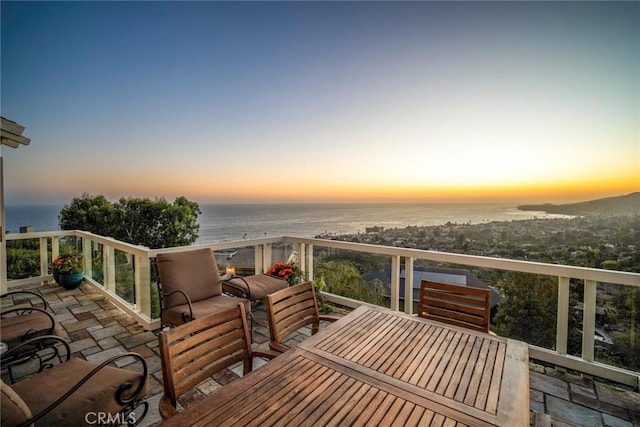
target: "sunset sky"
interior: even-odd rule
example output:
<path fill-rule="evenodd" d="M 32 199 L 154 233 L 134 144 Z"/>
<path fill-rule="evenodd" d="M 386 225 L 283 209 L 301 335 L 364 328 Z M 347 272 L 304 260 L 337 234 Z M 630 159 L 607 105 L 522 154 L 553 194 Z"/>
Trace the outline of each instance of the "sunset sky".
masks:
<path fill-rule="evenodd" d="M 640 191 L 640 2 L 34 2 L 1 2 L 1 115 L 25 126 L 31 145 L 14 149 L 3 147 L 6 204 L 64 202 L 85 192 L 116 199 L 122 196 L 173 197 L 182 195 L 199 202 L 441 201 L 570 202 Z"/>

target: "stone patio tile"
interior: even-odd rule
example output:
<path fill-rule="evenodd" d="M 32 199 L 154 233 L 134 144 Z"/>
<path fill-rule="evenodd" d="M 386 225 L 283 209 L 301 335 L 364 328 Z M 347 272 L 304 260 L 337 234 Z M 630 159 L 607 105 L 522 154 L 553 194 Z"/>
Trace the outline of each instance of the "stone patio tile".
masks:
<path fill-rule="evenodd" d="M 239 378 L 240 377 L 236 373 L 229 369 L 223 369 L 223 370 L 215 374 L 213 377 L 216 381 L 223 385 L 226 385 Z"/>
<path fill-rule="evenodd" d="M 119 314 L 120 314 L 120 310 L 116 308 L 115 308 L 107 310 L 102 309 L 94 310 L 93 315 L 99 320 L 110 319 Z"/>
<path fill-rule="evenodd" d="M 113 337 L 109 337 L 98 341 L 98 345 L 104 350 L 112 348 L 117 346 L 121 344 Z"/>
<path fill-rule="evenodd" d="M 70 344 L 71 352 L 74 353 L 81 352 L 92 347 L 96 347 L 96 343 L 93 339 L 89 338 L 86 338 L 78 340 L 73 340 L 73 341 L 68 344 Z"/>
<path fill-rule="evenodd" d="M 63 301 L 59 301 L 50 303 L 50 308 L 56 313 L 63 313 L 68 312 L 67 308 L 77 306 L 78 304 L 76 300 L 72 298 L 71 300 Z"/>
<path fill-rule="evenodd" d="M 605 426 L 610 427 L 633 427 L 633 424 L 631 422 L 615 417 L 608 414 L 603 413 L 602 416 L 604 423 Z"/>
<path fill-rule="evenodd" d="M 145 359 L 147 363 L 148 370 L 150 374 L 153 374 L 157 372 L 161 372 L 162 369 L 161 360 L 159 356 L 154 354 L 155 355 L 153 355 L 149 357 L 145 357 Z"/>
<path fill-rule="evenodd" d="M 149 410 L 144 419 L 141 420 L 137 426 L 138 427 L 154 427 L 159 425 L 163 421 L 158 410 L 157 410 L 160 400 L 162 397 L 162 393 L 156 395 L 148 394 L 152 397 L 147 398 L 147 402 L 149 405 Z"/>
<path fill-rule="evenodd" d="M 547 413 L 561 420 L 571 423 L 579 425 L 583 427 L 603 427 L 603 424 L 601 414 L 597 411 L 548 394 L 546 402 Z"/>
<path fill-rule="evenodd" d="M 535 411 L 540 413 L 544 413 L 545 412 L 545 408 L 544 403 L 535 401 L 530 401 L 530 411 Z"/>
<path fill-rule="evenodd" d="M 76 319 L 80 321 L 82 320 L 86 320 L 94 318 L 93 314 L 89 312 L 85 312 L 81 313 L 75 314 Z"/>
<path fill-rule="evenodd" d="M 592 399 L 596 399 L 595 389 L 592 387 L 587 387 L 577 384 L 569 384 L 569 388 L 572 395 L 579 395 L 587 397 Z"/>
<path fill-rule="evenodd" d="M 530 389 L 530 400 L 533 401 L 544 403 L 544 394 L 542 391 Z"/>
<path fill-rule="evenodd" d="M 91 304 L 87 305 L 82 305 L 75 307 L 70 308 L 70 311 L 75 314 L 82 313 L 90 312 L 94 310 L 98 309 L 98 306 L 94 304 Z"/>
<path fill-rule="evenodd" d="M 81 329 L 79 330 L 68 333 L 68 338 L 73 341 L 86 339 L 92 337 L 86 329 Z"/>
<path fill-rule="evenodd" d="M 129 350 L 140 354 L 142 357 L 147 358 L 152 356 L 155 354 L 148 346 L 144 345 L 140 345 Z"/>
<path fill-rule="evenodd" d="M 118 346 L 107 350 L 101 351 L 87 356 L 85 360 L 96 363 L 101 363 L 110 358 L 116 356 L 123 354 L 127 352 L 122 346 Z M 128 362 L 131 363 L 131 361 Z"/>
<path fill-rule="evenodd" d="M 89 319 L 82 321 L 66 321 L 61 323 L 68 332 L 71 332 L 90 327 L 98 324 L 97 320 L 93 319 Z"/>
<path fill-rule="evenodd" d="M 99 352 L 103 350 L 96 344 L 96 345 L 87 349 L 81 351 L 81 354 L 85 357 L 85 361 L 88 356 L 89 356 Z"/>
<path fill-rule="evenodd" d="M 120 334 L 126 330 L 118 324 L 108 327 L 91 330 L 90 332 L 94 339 L 100 340 Z"/>
<path fill-rule="evenodd" d="M 568 401 L 569 397 L 568 384 L 564 381 L 560 379 L 551 377 L 535 372 L 530 372 L 530 388 L 544 392 L 544 393 L 552 395 Z"/>
<path fill-rule="evenodd" d="M 112 326 L 116 324 L 120 325 L 119 324 L 115 319 L 111 318 L 112 319 L 105 319 L 99 320 L 100 324 L 104 327 L 107 327 Z"/>
<path fill-rule="evenodd" d="M 208 378 L 197 386 L 198 390 L 205 395 L 209 395 L 223 387 L 212 379 L 213 378 Z"/>
<path fill-rule="evenodd" d="M 134 335 L 118 337 L 120 341 L 126 348 L 130 349 L 154 340 L 157 341 L 158 337 L 152 332 L 145 332 Z"/>
<path fill-rule="evenodd" d="M 66 311 L 59 314 L 55 314 L 54 317 L 55 321 L 59 323 L 65 321 L 71 320 L 75 320 L 75 316 L 71 313 L 70 312 L 65 310 Z"/>
<path fill-rule="evenodd" d="M 606 402 L 600 401 L 597 399 L 582 395 L 572 395 L 572 401 L 581 405 L 589 407 L 600 412 L 609 414 L 615 417 L 618 417 L 624 419 L 628 419 L 628 414 L 627 410 L 619 406 L 616 406 Z"/>
<path fill-rule="evenodd" d="M 600 401 L 606 403 L 632 410 L 640 412 L 640 394 L 612 387 L 604 383 L 596 383 L 596 393 Z"/>

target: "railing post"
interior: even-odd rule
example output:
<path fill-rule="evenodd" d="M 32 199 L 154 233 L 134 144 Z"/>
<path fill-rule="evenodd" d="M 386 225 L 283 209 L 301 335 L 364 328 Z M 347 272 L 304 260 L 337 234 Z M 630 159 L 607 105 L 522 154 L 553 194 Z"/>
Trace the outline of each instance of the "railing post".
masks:
<path fill-rule="evenodd" d="M 115 294 L 116 290 L 115 258 L 115 249 L 111 246 L 105 244 L 103 247 L 103 261 L 104 287 Z"/>
<path fill-rule="evenodd" d="M 596 308 L 596 300 L 597 282 L 592 280 L 585 280 L 584 287 L 584 298 L 583 321 L 582 354 L 583 359 L 592 362 L 594 358 L 595 316 Z"/>
<path fill-rule="evenodd" d="M 59 243 L 60 237 L 58 236 L 53 236 L 51 237 L 52 245 L 52 261 L 56 259 L 59 255 Z"/>
<path fill-rule="evenodd" d="M 302 280 L 306 280 L 307 275 L 306 262 L 306 245 L 302 243 L 298 244 L 298 262 L 300 269 L 304 272 L 305 276 Z"/>
<path fill-rule="evenodd" d="M 307 256 L 307 265 L 306 263 L 307 271 L 307 276 L 308 280 L 312 281 L 314 276 L 313 275 L 313 259 L 314 245 L 308 245 Z"/>
<path fill-rule="evenodd" d="M 40 276 L 44 276 L 48 275 L 48 256 L 47 245 L 48 239 L 45 237 L 41 237 L 39 240 L 40 272 Z"/>
<path fill-rule="evenodd" d="M 83 274 L 87 274 L 88 271 L 91 275 L 92 269 L 92 241 L 88 238 L 82 237 L 82 247 L 83 257 L 84 261 Z"/>
<path fill-rule="evenodd" d="M 570 279 L 567 277 L 559 277 L 558 288 L 557 315 L 556 349 L 559 354 L 565 355 L 567 352 L 568 332 L 569 312 Z"/>
<path fill-rule="evenodd" d="M 136 305 L 139 312 L 151 320 L 151 264 L 148 255 L 142 256 L 140 254 L 136 254 L 134 259 L 135 261 L 135 287 Z"/>
<path fill-rule="evenodd" d="M 400 272 L 400 255 L 393 255 L 391 258 L 391 295 L 390 308 L 395 311 L 399 311 L 399 294 Z"/>
<path fill-rule="evenodd" d="M 413 263 L 414 259 L 411 257 L 405 257 L 405 271 L 404 308 L 404 312 L 407 314 L 413 314 Z"/>
<path fill-rule="evenodd" d="M 254 251 L 255 255 L 255 273 L 260 274 L 267 271 L 271 267 L 272 251 L 271 244 L 265 244 L 258 247 L 260 248 L 256 247 Z"/>

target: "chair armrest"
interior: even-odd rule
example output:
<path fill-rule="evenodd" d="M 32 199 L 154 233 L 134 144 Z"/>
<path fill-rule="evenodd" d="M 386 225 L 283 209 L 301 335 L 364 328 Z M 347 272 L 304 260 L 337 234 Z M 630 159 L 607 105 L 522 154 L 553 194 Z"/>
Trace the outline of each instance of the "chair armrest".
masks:
<path fill-rule="evenodd" d="M 37 297 L 41 302 L 42 303 L 45 310 L 49 308 L 48 304 L 44 297 L 40 294 L 34 292 L 26 291 L 12 291 L 7 293 L 0 295 L 0 298 L 4 298 L 10 296 L 21 294 L 23 294 Z"/>
<path fill-rule="evenodd" d="M 281 354 L 281 352 L 279 352 L 267 350 L 268 351 L 252 351 L 252 355 L 253 357 L 257 357 L 269 359 L 273 359 Z"/>
<path fill-rule="evenodd" d="M 244 298 L 248 299 L 252 302 L 251 295 L 251 290 L 249 285 L 245 278 L 241 276 L 236 275 L 232 275 L 220 281 L 222 284 L 237 290 L 242 296 Z M 231 282 L 231 280 L 239 279 L 243 281 L 246 286 L 246 290 L 237 285 Z"/>
<path fill-rule="evenodd" d="M 143 391 L 147 381 L 148 369 L 145 359 L 140 354 L 132 352 L 128 352 L 113 357 L 105 361 L 98 365 L 90 372 L 70 389 L 59 398 L 30 419 L 25 424 L 30 425 L 34 423 L 63 402 L 79 389 L 102 369 L 106 366 L 111 364 L 116 361 L 128 357 L 132 357 L 138 360 L 142 365 L 142 370 L 141 377 L 142 379 L 135 390 L 130 391 L 132 385 L 129 383 L 122 384 L 118 389 L 116 393 L 115 399 L 118 404 L 122 406 L 133 404 L 140 398 L 139 394 Z"/>
<path fill-rule="evenodd" d="M 30 314 L 34 312 L 39 312 L 48 317 L 50 321 L 52 331 L 55 327 L 56 322 L 51 313 L 43 309 L 36 307 L 17 307 L 1 312 L 0 316 L 4 317 L 7 314 L 14 312 L 21 316 Z"/>
<path fill-rule="evenodd" d="M 42 348 L 53 341 L 64 346 L 67 351 L 68 356 L 66 357 L 65 361 L 70 359 L 71 352 L 69 343 L 63 338 L 56 335 L 43 335 L 28 340 L 20 344 L 9 350 L 2 355 L 3 360 L 8 357 L 13 355 L 20 354 L 27 348 L 35 346 Z"/>
<path fill-rule="evenodd" d="M 170 398 L 165 395 L 163 395 L 160 400 L 158 407 L 158 409 L 163 420 L 166 420 L 180 413 L 172 404 Z"/>
<path fill-rule="evenodd" d="M 0 356 L 0 364 L 6 367 L 14 366 L 23 364 L 33 360 L 38 360 L 38 365 L 37 370 L 23 374 L 20 378 L 45 369 L 52 367 L 52 364 L 45 363 L 57 356 L 61 363 L 69 360 L 71 355 L 70 344 L 64 339 L 55 335 L 43 335 L 24 342 L 14 347 Z M 46 349 L 53 349 L 53 354 L 42 355 L 37 353 Z M 58 347 L 55 346 L 58 344 L 62 345 L 67 355 L 61 354 Z"/>
<path fill-rule="evenodd" d="M 330 322 L 334 322 L 340 319 L 342 317 L 330 315 L 320 315 L 318 320 Z"/>
<path fill-rule="evenodd" d="M 192 304 L 188 295 L 183 291 L 179 290 L 174 290 L 176 291 L 169 292 L 167 293 L 161 292 L 161 296 L 163 297 L 172 295 L 176 293 L 180 294 L 184 297 L 189 308 L 189 318 L 185 320 L 185 313 L 182 313 L 183 321 L 187 322 L 193 319 L 193 313 Z"/>
<path fill-rule="evenodd" d="M 270 342 L 269 345 L 271 350 L 278 353 L 283 353 L 289 350 L 290 349 L 286 346 L 282 344 L 275 342 Z"/>

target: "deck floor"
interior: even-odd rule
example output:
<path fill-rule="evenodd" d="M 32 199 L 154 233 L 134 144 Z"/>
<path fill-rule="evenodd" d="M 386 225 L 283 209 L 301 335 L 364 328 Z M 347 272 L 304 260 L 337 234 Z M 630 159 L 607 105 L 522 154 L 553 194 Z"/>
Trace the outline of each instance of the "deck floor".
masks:
<path fill-rule="evenodd" d="M 155 426 L 161 422 L 157 407 L 163 391 L 160 359 L 158 353 L 157 331 L 145 331 L 139 324 L 116 307 L 101 294 L 85 283 L 75 290 L 67 290 L 53 283 L 45 284 L 37 283 L 20 288 L 40 291 L 50 303 L 60 327 L 59 334 L 70 341 L 73 356 L 100 363 L 112 356 L 129 351 L 139 352 L 146 359 L 150 374 L 148 393 L 150 411 L 140 425 L 145 426 Z M 530 407 L 532 411 L 548 414 L 554 418 L 554 425 L 561 426 L 565 423 L 581 426 L 604 426 L 625 427 L 640 426 L 640 394 L 632 391 L 627 387 L 563 372 L 530 361 Z M 184 404 L 198 400 L 237 378 L 243 369 L 239 367 L 223 371 L 200 385 L 182 399 Z M 253 342 L 259 348 L 268 348 L 268 330 L 265 311 L 259 307 L 254 313 Z M 310 330 L 301 330 L 293 337 L 292 341 L 300 341 L 310 334 Z M 255 365 L 259 365 L 265 361 L 257 360 Z"/>

